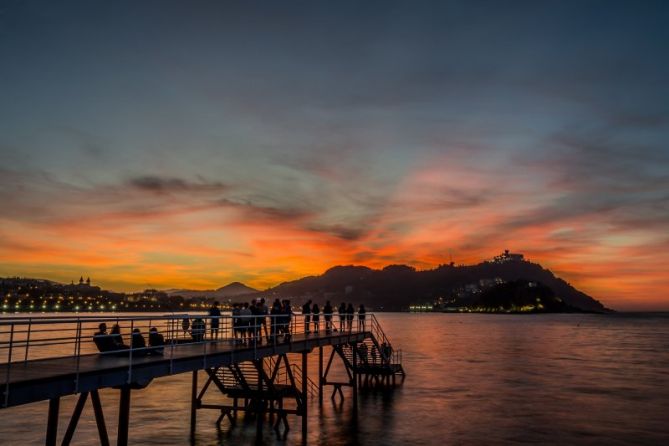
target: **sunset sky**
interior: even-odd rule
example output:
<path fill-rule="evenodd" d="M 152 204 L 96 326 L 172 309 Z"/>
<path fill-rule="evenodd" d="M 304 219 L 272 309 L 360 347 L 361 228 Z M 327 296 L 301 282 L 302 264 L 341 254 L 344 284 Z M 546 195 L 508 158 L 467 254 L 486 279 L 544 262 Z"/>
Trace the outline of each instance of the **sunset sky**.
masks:
<path fill-rule="evenodd" d="M 71 2 L 0 0 L 0 276 L 18 275 L 64 281 L 90 276 L 94 284 L 117 290 L 182 287 L 216 288 L 236 279 L 259 289 L 325 270 L 336 264 L 384 265 L 404 262 L 423 270 L 450 261 L 474 264 L 508 249 L 521 252 L 610 307 L 622 310 L 669 309 L 669 2 L 635 1 L 372 1 L 180 2 L 158 1 Z"/>

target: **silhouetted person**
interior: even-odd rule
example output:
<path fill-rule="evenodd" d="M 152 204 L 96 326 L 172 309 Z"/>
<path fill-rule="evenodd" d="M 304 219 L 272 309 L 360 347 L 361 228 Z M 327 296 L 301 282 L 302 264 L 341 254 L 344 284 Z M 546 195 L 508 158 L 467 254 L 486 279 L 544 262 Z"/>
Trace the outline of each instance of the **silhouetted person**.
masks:
<path fill-rule="evenodd" d="M 364 342 L 359 344 L 357 348 L 359 357 L 363 363 L 367 363 L 368 359 L 368 346 Z"/>
<path fill-rule="evenodd" d="M 249 307 L 249 303 L 245 302 L 242 307 L 240 311 L 240 324 L 241 328 L 240 332 L 244 341 L 244 342 L 251 337 L 251 333 L 250 333 L 252 321 L 252 312 Z"/>
<path fill-rule="evenodd" d="M 163 355 L 163 347 L 165 343 L 163 335 L 159 333 L 156 327 L 151 327 L 149 331 L 149 344 L 152 348 L 151 353 L 156 354 Z"/>
<path fill-rule="evenodd" d="M 133 353 L 134 355 L 139 356 L 146 355 L 149 353 L 148 350 L 145 350 L 146 344 L 145 338 L 143 336 L 139 328 L 134 328 L 131 334 L 131 345 L 133 350 L 139 350 Z"/>
<path fill-rule="evenodd" d="M 105 322 L 99 324 L 99 331 L 94 333 L 94 336 L 108 336 L 109 334 L 107 331 L 107 326 Z"/>
<path fill-rule="evenodd" d="M 110 334 L 107 331 L 107 325 L 104 323 L 99 323 L 99 331 L 95 332 L 93 336 L 93 340 L 97 347 L 100 352 L 107 352 L 112 351 L 117 349 L 114 341 Z"/>
<path fill-rule="evenodd" d="M 306 334 L 310 334 L 310 329 L 309 327 L 310 321 L 311 305 L 312 301 L 308 300 L 302 307 L 302 313 L 304 317 L 304 329 Z"/>
<path fill-rule="evenodd" d="M 346 327 L 347 313 L 347 309 L 346 304 L 342 302 L 338 308 L 338 312 L 340 325 L 340 331 L 345 331 Z"/>
<path fill-rule="evenodd" d="M 206 326 L 205 321 L 201 318 L 195 318 L 192 323 L 191 334 L 192 339 L 196 342 L 200 342 L 204 340 L 206 330 Z"/>
<path fill-rule="evenodd" d="M 243 337 L 242 328 L 241 317 L 241 308 L 239 303 L 234 303 L 233 305 L 232 314 L 233 336 L 236 339 Z"/>
<path fill-rule="evenodd" d="M 188 332 L 190 327 L 190 320 L 188 316 L 187 316 L 182 319 L 182 328 L 184 333 L 184 337 Z"/>
<path fill-rule="evenodd" d="M 119 324 L 114 324 L 112 327 L 110 335 L 114 344 L 115 345 L 117 350 L 120 349 L 128 349 L 129 347 L 124 342 L 122 337 L 120 328 Z"/>
<path fill-rule="evenodd" d="M 325 326 L 326 334 L 332 333 L 331 332 L 333 328 L 332 325 L 333 308 L 330 303 L 330 301 L 326 301 L 326 303 L 323 309 L 323 313 L 325 322 Z M 336 327 L 334 330 L 336 331 Z"/>
<path fill-rule="evenodd" d="M 355 311 L 352 303 L 349 303 L 347 309 L 346 308 L 346 313 L 347 329 L 349 332 L 352 331 L 352 327 L 354 318 L 354 315 Z"/>
<path fill-rule="evenodd" d="M 271 318 L 270 319 L 270 326 L 272 342 L 276 343 L 278 335 L 280 331 L 280 325 L 282 322 L 281 317 L 282 311 L 281 301 L 277 298 L 274 302 L 270 311 Z"/>
<path fill-rule="evenodd" d="M 264 298 L 261 298 L 259 302 L 259 307 L 261 316 L 260 320 L 262 328 L 262 332 L 263 331 L 266 338 L 267 339 L 269 339 L 269 335 L 267 327 L 267 317 L 269 313 L 269 309 Z"/>
<path fill-rule="evenodd" d="M 320 317 L 320 309 L 318 305 L 319 304 L 314 304 L 312 308 L 312 319 L 315 333 L 319 333 Z"/>
<path fill-rule="evenodd" d="M 251 302 L 251 303 L 249 308 L 253 316 L 251 319 L 250 333 L 251 333 L 253 339 L 260 343 L 261 339 L 260 340 L 261 326 L 261 320 L 260 322 L 262 312 L 259 301 Z"/>
<path fill-rule="evenodd" d="M 221 312 L 219 308 L 219 303 L 215 300 L 212 306 L 209 310 L 208 313 L 211 319 L 210 321 L 211 337 L 213 339 L 218 339 L 219 333 L 220 322 Z"/>
<path fill-rule="evenodd" d="M 289 342 L 291 338 L 291 328 L 292 310 L 290 300 L 287 299 L 283 301 L 283 314 L 285 319 L 283 324 L 284 328 L 284 342 Z"/>
<path fill-rule="evenodd" d="M 366 311 L 363 303 L 359 306 L 358 313 L 359 327 L 359 331 L 365 331 L 366 326 L 365 328 Z"/>

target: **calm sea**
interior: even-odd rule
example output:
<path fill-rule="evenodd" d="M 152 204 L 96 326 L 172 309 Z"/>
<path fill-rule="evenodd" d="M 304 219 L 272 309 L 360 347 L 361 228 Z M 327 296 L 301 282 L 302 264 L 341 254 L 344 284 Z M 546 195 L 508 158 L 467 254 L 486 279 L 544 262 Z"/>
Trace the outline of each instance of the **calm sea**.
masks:
<path fill-rule="evenodd" d="M 320 410 L 315 398 L 310 406 L 308 443 L 313 444 L 342 445 L 470 445 L 522 444 L 607 445 L 652 445 L 669 444 L 669 314 L 558 315 L 381 314 L 377 316 L 395 345 L 403 349 L 407 380 L 393 391 L 368 391 L 361 394 L 357 419 L 353 416 L 349 394 L 342 405 L 334 406 L 327 396 Z M 130 437 L 132 445 L 188 445 L 189 419 L 190 374 L 156 380 L 147 388 L 132 394 Z M 47 406 L 44 402 L 0 411 L 0 445 L 43 445 Z M 218 431 L 215 425 L 218 412 L 201 410 L 198 414 L 196 445 L 251 444 L 255 442 L 255 423 L 241 421 L 236 428 Z M 91 407 L 86 407 L 72 444 L 97 444 L 97 433 Z M 290 417 L 291 429 L 285 441 L 278 440 L 269 427 L 265 427 L 263 442 L 267 444 L 288 445 L 301 444 L 300 421 Z M 102 394 L 110 435 L 115 435 L 118 391 L 104 390 Z M 76 398 L 67 396 L 61 403 L 60 436 L 64 431 Z M 314 353 L 309 368 L 316 373 L 317 357 Z"/>

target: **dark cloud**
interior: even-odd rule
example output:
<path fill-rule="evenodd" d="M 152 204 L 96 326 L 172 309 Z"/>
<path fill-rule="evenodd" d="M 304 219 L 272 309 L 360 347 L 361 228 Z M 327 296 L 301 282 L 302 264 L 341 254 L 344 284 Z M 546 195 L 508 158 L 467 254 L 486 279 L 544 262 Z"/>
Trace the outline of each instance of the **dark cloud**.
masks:
<path fill-rule="evenodd" d="M 233 208 L 242 211 L 245 221 L 262 223 L 273 222 L 291 222 L 300 221 L 313 216 L 313 212 L 309 209 L 295 208 L 284 208 L 276 206 L 258 204 L 251 201 L 242 201 L 225 198 L 221 198 L 216 201 L 217 204 L 224 207 Z"/>
<path fill-rule="evenodd" d="M 148 175 L 132 178 L 128 180 L 128 184 L 133 187 L 142 190 L 159 194 L 164 193 L 186 193 L 209 192 L 220 192 L 228 190 L 228 186 L 220 182 L 214 182 L 201 179 L 195 182 L 175 177 L 165 177 Z"/>

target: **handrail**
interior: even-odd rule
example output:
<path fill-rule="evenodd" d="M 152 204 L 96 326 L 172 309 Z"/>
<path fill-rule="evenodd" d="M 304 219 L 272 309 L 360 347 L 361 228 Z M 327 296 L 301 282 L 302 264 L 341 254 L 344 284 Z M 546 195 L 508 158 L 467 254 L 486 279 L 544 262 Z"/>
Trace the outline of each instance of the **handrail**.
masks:
<path fill-rule="evenodd" d="M 163 350 L 163 356 L 170 361 L 171 371 L 175 350 L 184 345 L 201 345 L 205 364 L 214 344 L 238 345 L 243 344 L 254 349 L 256 359 L 258 347 L 286 342 L 293 342 L 292 335 L 297 334 L 313 333 L 317 327 L 321 333 L 326 334 L 324 317 L 316 326 L 312 320 L 307 324 L 306 316 L 298 313 L 269 315 L 231 315 L 211 316 L 199 312 L 171 314 L 131 316 L 112 314 L 105 316 L 35 316 L 25 317 L 21 316 L 0 318 L 0 366 L 5 366 L 5 377 L 0 376 L 0 394 L 4 393 L 0 405 L 6 407 L 9 402 L 11 371 L 16 364 L 39 360 L 61 358 L 72 358 L 72 371 L 75 375 L 75 385 L 78 390 L 81 362 L 82 357 L 101 354 L 93 338 L 99 330 L 98 324 L 104 323 L 109 327 L 119 325 L 124 346 L 102 354 L 127 354 L 128 383 L 133 382 L 133 369 L 137 359 L 156 352 L 159 347 Z M 342 325 L 347 333 L 363 333 L 366 327 L 358 319 L 358 324 L 351 323 L 358 316 L 349 314 Z M 158 347 L 149 343 L 148 331 L 154 326 L 164 338 L 164 345 Z M 373 314 L 367 312 L 372 333 L 382 333 Z M 138 329 L 145 342 L 143 347 L 140 342 L 133 343 L 132 329 Z M 312 390 L 318 386 L 309 379 L 308 387 Z M 337 329 L 334 319 L 330 328 Z"/>

